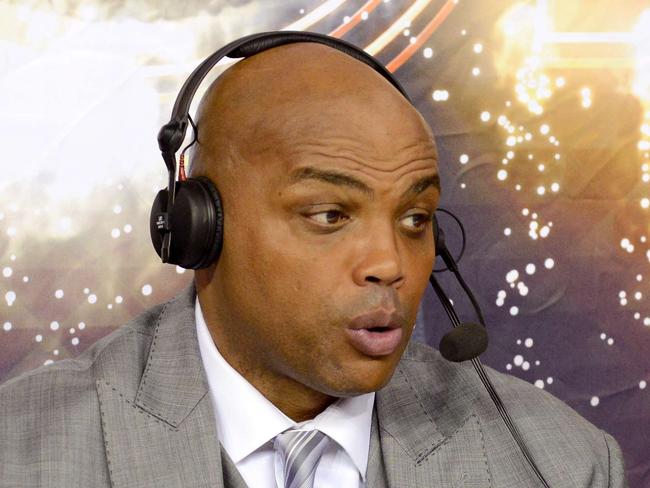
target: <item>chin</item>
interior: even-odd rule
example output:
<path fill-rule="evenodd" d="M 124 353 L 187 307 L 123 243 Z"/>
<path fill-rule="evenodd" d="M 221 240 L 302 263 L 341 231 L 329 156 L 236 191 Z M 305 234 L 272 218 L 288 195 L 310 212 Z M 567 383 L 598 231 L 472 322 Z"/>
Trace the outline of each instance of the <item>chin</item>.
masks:
<path fill-rule="evenodd" d="M 365 364 L 351 365 L 345 370 L 343 375 L 338 377 L 336 381 L 329 385 L 329 391 L 322 391 L 326 394 L 337 397 L 350 397 L 365 394 L 379 390 L 385 386 L 390 380 L 394 373 L 396 365 L 392 364 L 380 363 L 377 361 L 372 361 L 371 365 Z"/>

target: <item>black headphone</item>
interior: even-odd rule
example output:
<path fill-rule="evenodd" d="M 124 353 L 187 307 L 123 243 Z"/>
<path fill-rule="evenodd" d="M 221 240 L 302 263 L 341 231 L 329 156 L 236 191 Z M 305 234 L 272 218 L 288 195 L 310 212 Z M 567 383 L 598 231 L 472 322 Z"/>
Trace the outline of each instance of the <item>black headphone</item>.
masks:
<path fill-rule="evenodd" d="M 249 57 L 274 47 L 297 42 L 311 42 L 323 44 L 343 52 L 370 66 L 387 80 L 412 104 L 411 100 L 395 77 L 372 56 L 352 44 L 342 40 L 317 33 L 294 31 L 280 31 L 253 34 L 231 42 L 208 57 L 193 71 L 182 87 L 175 102 L 170 121 L 161 128 L 158 135 L 158 143 L 168 170 L 168 188 L 159 191 L 153 203 L 150 218 L 150 230 L 152 242 L 163 263 L 175 264 L 187 269 L 197 269 L 207 267 L 218 259 L 222 248 L 223 236 L 223 207 L 219 193 L 213 182 L 205 177 L 185 178 L 182 171 L 180 181 L 176 181 L 176 155 L 183 142 L 188 124 L 192 124 L 196 136 L 196 128 L 189 115 L 190 104 L 199 85 L 214 65 L 224 57 L 237 58 Z M 429 279 L 453 325 L 454 329 L 443 337 L 439 349 L 444 357 L 452 361 L 470 360 L 515 441 L 529 464 L 544 486 L 549 486 L 540 472 L 478 358 L 488 345 L 483 316 L 474 295 L 464 281 L 453 258 L 445 245 L 444 233 L 434 215 L 432 221 L 436 256 L 441 256 L 447 267 L 455 276 L 469 297 L 481 324 L 461 323 L 449 299 L 437 282 L 432 271 Z"/>
<path fill-rule="evenodd" d="M 150 232 L 154 247 L 164 263 L 174 264 L 187 269 L 198 269 L 207 267 L 217 260 L 221 251 L 223 239 L 223 207 L 219 193 L 214 183 L 206 177 L 189 178 L 183 181 L 176 181 L 176 154 L 184 139 L 189 119 L 189 107 L 199 85 L 213 66 L 224 57 L 238 58 L 251 56 L 277 46 L 298 42 L 312 42 L 326 45 L 343 52 L 372 67 L 393 85 L 411 103 L 410 98 L 397 80 L 381 63 L 361 49 L 348 42 L 317 33 L 288 31 L 255 34 L 233 41 L 210 56 L 194 70 L 179 92 L 175 103 L 170 121 L 161 128 L 158 135 L 158 143 L 169 172 L 168 187 L 158 193 L 152 207 L 150 219 Z M 440 254 L 444 243 L 439 234 L 437 221 L 434 215 L 433 222 L 434 241 L 436 245 L 436 255 Z"/>

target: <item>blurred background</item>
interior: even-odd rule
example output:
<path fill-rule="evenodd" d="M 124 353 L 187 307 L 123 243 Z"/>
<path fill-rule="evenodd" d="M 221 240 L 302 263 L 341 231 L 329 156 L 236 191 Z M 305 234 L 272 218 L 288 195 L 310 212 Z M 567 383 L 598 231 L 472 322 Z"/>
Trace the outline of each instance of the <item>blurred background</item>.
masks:
<path fill-rule="evenodd" d="M 492 341 L 482 360 L 497 370 L 513 374 L 559 397 L 595 424 L 615 436 L 623 448 L 631 487 L 650 487 L 650 241 L 650 5 L 647 0 L 489 0 L 265 0 L 176 1 L 119 0 L 0 0 L 0 140 L 3 161 L 0 187 L 0 383 L 31 369 L 72 357 L 143 310 L 172 296 L 189 283 L 193 273 L 159 263 L 149 239 L 148 216 L 155 193 L 167 183 L 156 140 L 157 129 L 168 120 L 179 86 L 202 59 L 226 43 L 247 34 L 270 30 L 309 30 L 347 39 L 377 57 L 399 78 L 435 132 L 439 149 L 443 207 L 460 216 L 468 236 L 460 268 L 484 309 Z M 435 346 L 450 325 L 431 289 L 426 291 L 413 338 Z M 465 320 L 474 320 L 473 310 L 451 276 L 438 275 Z M 461 253 L 460 232 L 452 218 L 439 214 L 453 254 Z"/>

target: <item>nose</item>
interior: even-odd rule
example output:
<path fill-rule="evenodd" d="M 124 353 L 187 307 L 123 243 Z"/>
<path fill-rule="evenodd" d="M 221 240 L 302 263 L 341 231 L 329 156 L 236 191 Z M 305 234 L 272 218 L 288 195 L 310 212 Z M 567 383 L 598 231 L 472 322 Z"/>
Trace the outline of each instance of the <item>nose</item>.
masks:
<path fill-rule="evenodd" d="M 369 232 L 363 242 L 361 256 L 354 271 L 354 280 L 360 286 L 364 286 L 370 283 L 374 283 L 386 286 L 397 286 L 403 281 L 403 266 L 400 254 L 398 239 L 395 234 L 395 229 L 388 225 L 382 226 L 378 225 L 373 231 Z"/>

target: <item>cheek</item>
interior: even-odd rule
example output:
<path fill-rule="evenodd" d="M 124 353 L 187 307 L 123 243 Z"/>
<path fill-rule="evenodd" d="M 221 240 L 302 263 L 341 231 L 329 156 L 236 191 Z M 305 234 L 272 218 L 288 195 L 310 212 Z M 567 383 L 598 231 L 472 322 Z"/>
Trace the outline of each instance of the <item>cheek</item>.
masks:
<path fill-rule="evenodd" d="M 237 217 L 239 221 L 229 222 L 226 214 L 226 225 L 224 244 L 224 256 L 227 261 L 227 275 L 232 277 L 232 285 L 236 290 L 240 304 L 254 310 L 258 317 L 263 317 L 272 322 L 296 319 L 309 312 L 313 312 L 318 303 L 316 298 L 326 293 L 327 288 L 320 269 L 321 261 L 317 260 L 313 249 L 295 237 L 286 223 L 267 215 L 257 215 L 254 219 Z M 236 214 L 247 214 L 244 208 Z"/>
<path fill-rule="evenodd" d="M 250 233 L 257 244 L 249 250 L 257 261 L 256 266 L 260 272 L 267 273 L 272 280 L 268 283 L 272 286 L 282 285 L 286 293 L 295 293 L 301 295 L 321 295 L 328 292 L 328 283 L 336 274 L 336 270 L 341 268 L 340 260 L 343 243 L 331 249 L 323 247 L 323 240 L 310 236 L 301 229 L 295 219 L 287 219 L 286 216 L 266 215 L 255 229 L 250 229 Z"/>

